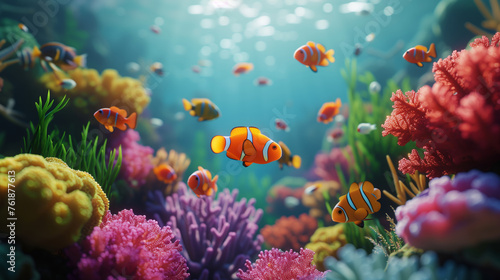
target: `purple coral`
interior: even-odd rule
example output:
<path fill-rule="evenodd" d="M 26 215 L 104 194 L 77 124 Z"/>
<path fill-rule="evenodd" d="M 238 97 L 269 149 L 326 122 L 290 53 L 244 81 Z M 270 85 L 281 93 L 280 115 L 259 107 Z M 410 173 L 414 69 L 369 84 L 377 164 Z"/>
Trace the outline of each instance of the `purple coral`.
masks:
<path fill-rule="evenodd" d="M 257 224 L 263 213 L 261 209 L 256 210 L 254 206 L 255 199 L 250 199 L 247 203 L 245 198 L 236 202 L 238 192 L 235 188 L 231 194 L 227 188 L 218 194 L 218 198 L 203 196 L 199 198 L 186 188 L 186 184 L 180 183 L 178 191 L 165 199 L 160 192 L 156 192 L 153 198 L 157 207 L 152 211 L 158 221 L 165 221 L 171 226 L 175 235 L 185 249 L 182 253 L 187 260 L 191 279 L 236 279 L 235 275 L 239 268 L 244 268 L 245 261 L 257 254 L 263 241 L 262 235 L 258 235 L 254 238 L 258 230 Z"/>
<path fill-rule="evenodd" d="M 116 149 L 121 145 L 122 151 L 122 164 L 119 175 L 119 179 L 123 179 L 132 187 L 137 188 L 145 183 L 147 176 L 153 167 L 151 161 L 154 150 L 150 147 L 141 145 L 137 143 L 140 139 L 139 132 L 129 129 L 124 132 L 116 132 L 110 140 L 109 150 Z"/>
<path fill-rule="evenodd" d="M 262 280 L 273 280 L 277 279 L 284 280 L 310 280 L 319 279 L 325 276 L 326 272 L 322 272 L 316 269 L 316 267 L 312 263 L 315 252 L 309 249 L 300 248 L 300 253 L 291 251 L 284 251 L 274 248 L 269 251 L 261 251 L 258 257 L 259 257 L 253 265 L 248 259 L 245 265 L 248 268 L 246 272 L 240 269 L 237 275 L 241 280 L 253 280 L 257 279 Z"/>
<path fill-rule="evenodd" d="M 134 215 L 133 210 L 124 210 L 113 216 L 108 210 L 100 226 L 94 228 L 93 232 L 79 244 L 70 247 L 66 252 L 76 270 L 69 278 L 78 279 L 168 279 L 174 280 L 179 279 L 186 279 L 189 275 L 187 271 L 186 261 L 181 254 L 182 248 L 178 241 L 172 242 L 174 236 L 170 227 L 160 227 L 156 220 L 146 220 L 146 216 Z"/>
<path fill-rule="evenodd" d="M 420 195 L 409 201 L 404 205 L 397 208 L 396 215 L 398 221 L 395 232 L 404 239 L 409 245 L 424 249 L 447 252 L 455 251 L 487 241 L 500 238 L 500 228 L 497 223 L 500 219 L 500 177 L 493 173 L 483 173 L 476 170 L 457 174 L 453 180 L 446 176 L 434 179 L 429 182 L 429 191 L 424 195 Z"/>

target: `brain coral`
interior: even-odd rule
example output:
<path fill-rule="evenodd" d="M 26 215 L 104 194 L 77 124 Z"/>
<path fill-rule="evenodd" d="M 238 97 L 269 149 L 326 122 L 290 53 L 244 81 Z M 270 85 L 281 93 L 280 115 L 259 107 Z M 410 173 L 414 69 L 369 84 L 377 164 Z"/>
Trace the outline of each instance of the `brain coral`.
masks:
<path fill-rule="evenodd" d="M 344 231 L 344 224 L 337 224 L 337 225 L 328 227 L 324 227 L 318 228 L 310 238 L 310 242 L 304 247 L 315 252 L 313 264 L 315 264 L 320 271 L 325 271 L 326 269 L 323 263 L 324 259 L 329 256 L 337 257 L 337 253 L 340 248 L 347 244 L 347 240 Z"/>
<path fill-rule="evenodd" d="M 14 157 L 8 157 L 0 160 L 0 209 L 7 209 L 8 203 L 8 189 L 15 189 L 15 203 L 14 207 L 15 211 L 13 215 L 4 210 L 0 212 L 0 219 L 6 221 L 7 217 L 16 217 L 16 239 L 20 240 L 27 245 L 53 251 L 63 248 L 75 242 L 82 236 L 88 235 L 94 227 L 100 224 L 103 216 L 109 207 L 109 201 L 99 185 L 88 173 L 71 169 L 62 160 L 55 158 L 44 158 L 38 155 L 26 154 L 21 154 Z M 9 182 L 9 173 L 15 173 L 13 182 Z"/>
<path fill-rule="evenodd" d="M 76 87 L 70 90 L 63 90 L 60 85 L 59 80 L 51 73 L 44 74 L 39 80 L 54 93 L 61 96 L 66 95 L 70 98 L 70 102 L 83 114 L 87 116 L 99 109 L 103 106 L 107 107 L 116 106 L 125 109 L 130 115 L 133 111 L 140 115 L 143 110 L 150 102 L 150 98 L 139 80 L 128 77 L 121 77 L 115 69 L 107 69 L 103 71 L 101 76 L 95 69 L 86 69 L 78 68 L 65 74 L 59 73 L 60 79 L 70 78 L 76 82 Z"/>

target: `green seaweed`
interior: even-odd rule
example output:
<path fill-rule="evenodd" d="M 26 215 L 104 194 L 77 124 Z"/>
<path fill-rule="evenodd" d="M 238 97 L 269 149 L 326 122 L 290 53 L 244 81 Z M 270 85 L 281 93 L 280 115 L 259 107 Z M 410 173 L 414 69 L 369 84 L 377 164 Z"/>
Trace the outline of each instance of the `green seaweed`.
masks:
<path fill-rule="evenodd" d="M 67 163 L 70 168 L 85 171 L 92 175 L 95 180 L 100 184 L 104 192 L 109 196 L 111 192 L 111 185 L 115 180 L 121 167 L 122 157 L 121 146 L 118 151 L 114 150 L 110 152 L 108 161 L 106 163 L 106 139 L 101 146 L 98 136 L 93 140 L 88 141 L 88 133 L 90 122 L 84 127 L 81 134 L 82 138 L 79 144 L 75 144 L 71 136 L 68 136 L 68 142 L 65 141 L 65 132 L 59 137 L 58 130 L 52 130 L 49 135 L 48 128 L 56 113 L 62 110 L 67 104 L 69 100 L 64 97 L 59 102 L 53 109 L 54 100 L 50 98 L 50 92 L 49 90 L 45 104 L 39 96 L 39 102 L 35 104 L 38 114 L 39 121 L 36 127 L 33 123 L 30 123 L 30 127 L 27 131 L 27 137 L 23 139 L 22 153 L 38 154 L 47 157 L 57 157 Z"/>
<path fill-rule="evenodd" d="M 375 239 L 371 237 L 367 236 L 366 238 L 375 246 L 374 249 L 383 252 L 387 257 L 394 253 L 402 249 L 405 244 L 403 240 L 395 233 L 395 227 L 396 225 L 394 220 L 386 213 L 386 218 L 390 225 L 390 229 L 388 230 L 381 226 L 377 219 L 376 226 L 369 226 L 376 235 Z"/>

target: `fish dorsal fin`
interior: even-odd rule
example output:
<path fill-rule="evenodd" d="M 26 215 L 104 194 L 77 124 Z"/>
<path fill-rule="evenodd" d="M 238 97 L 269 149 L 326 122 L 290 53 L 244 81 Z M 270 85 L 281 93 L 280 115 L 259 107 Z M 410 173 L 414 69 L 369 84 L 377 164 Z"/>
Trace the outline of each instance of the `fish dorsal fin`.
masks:
<path fill-rule="evenodd" d="M 339 197 L 339 201 L 341 201 L 346 199 L 346 195 L 341 196 Z"/>
<path fill-rule="evenodd" d="M 359 186 L 358 183 L 354 182 L 350 185 L 349 192 L 353 192 L 354 191 L 359 190 Z"/>
<path fill-rule="evenodd" d="M 362 184 L 363 190 L 364 192 L 369 193 L 370 193 L 370 194 L 374 192 L 374 187 L 372 183 L 368 181 L 364 181 Z"/>
<path fill-rule="evenodd" d="M 246 134 L 247 132 L 247 128 L 245 127 L 236 127 L 231 130 L 230 135 L 231 137 L 237 135 Z"/>
<path fill-rule="evenodd" d="M 255 155 L 256 151 L 255 147 L 252 142 L 247 139 L 245 139 L 245 141 L 243 143 L 243 150 L 245 154 L 246 155 L 251 156 Z"/>
<path fill-rule="evenodd" d="M 211 182 L 212 179 L 212 175 L 210 171 L 206 169 L 205 171 L 204 171 L 206 175 Z"/>
<path fill-rule="evenodd" d="M 256 134 L 261 134 L 261 132 L 258 128 L 254 127 L 249 127 L 249 128 L 251 132 L 251 133 L 255 135 Z"/>
<path fill-rule="evenodd" d="M 428 48 L 427 50 L 427 47 L 420 45 L 418 45 L 414 48 L 418 50 L 424 50 L 422 51 L 427 52 Z"/>
<path fill-rule="evenodd" d="M 318 43 L 316 46 L 317 46 L 319 51 L 323 53 L 325 53 L 325 51 L 326 51 L 324 46 Z"/>
<path fill-rule="evenodd" d="M 309 42 L 308 40 L 307 45 L 311 47 L 316 47 L 316 44 L 314 42 L 310 41 Z"/>
<path fill-rule="evenodd" d="M 113 112 L 116 112 L 121 116 L 125 118 L 127 117 L 127 113 L 126 110 L 122 109 L 118 109 L 120 108 L 113 106 L 109 109 Z"/>
<path fill-rule="evenodd" d="M 204 169 L 202 168 L 204 167 L 198 166 L 198 170 L 201 172 L 203 172 Z"/>
<path fill-rule="evenodd" d="M 281 146 L 283 154 L 284 155 L 291 155 L 291 152 L 287 146 L 281 141 L 280 140 L 278 144 Z"/>

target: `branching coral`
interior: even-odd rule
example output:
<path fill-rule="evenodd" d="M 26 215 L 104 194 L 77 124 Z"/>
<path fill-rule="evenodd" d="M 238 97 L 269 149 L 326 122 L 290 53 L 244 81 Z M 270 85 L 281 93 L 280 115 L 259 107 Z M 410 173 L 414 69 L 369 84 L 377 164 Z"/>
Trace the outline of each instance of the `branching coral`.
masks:
<path fill-rule="evenodd" d="M 500 31 L 500 6 L 497 0 L 490 0 L 490 5 L 493 13 L 490 13 L 485 5 L 482 0 L 473 0 L 481 13 L 485 19 L 482 23 L 482 27 L 487 29 L 491 29 L 496 31 Z M 486 31 L 485 31 L 471 23 L 467 22 L 464 26 L 472 32 L 479 35 L 486 35 L 490 37 L 493 35 Z"/>
<path fill-rule="evenodd" d="M 186 185 L 181 183 L 177 192 L 165 198 L 161 192 L 155 192 L 151 197 L 150 211 L 160 223 L 168 223 L 172 228 L 176 237 L 181 243 L 184 249 L 182 253 L 187 260 L 191 279 L 235 279 L 235 275 L 239 268 L 244 268 L 245 261 L 251 258 L 259 251 L 263 240 L 261 235 L 256 235 L 258 228 L 257 224 L 262 215 L 262 210 L 254 208 L 255 199 L 251 199 L 247 202 L 245 198 L 239 201 L 235 201 L 239 190 L 234 189 L 231 194 L 227 188 L 218 193 L 217 200 L 212 196 L 199 198 L 187 189 Z"/>
<path fill-rule="evenodd" d="M 264 280 L 273 280 L 277 279 L 284 280 L 292 280 L 296 279 L 305 280 L 310 280 L 321 279 L 326 273 L 318 271 L 312 263 L 314 252 L 308 249 L 300 248 L 300 253 L 294 252 L 292 250 L 285 252 L 284 252 L 275 248 L 269 251 L 261 251 L 258 258 L 253 265 L 248 259 L 245 264 L 248 270 L 245 273 L 241 268 L 237 275 L 241 280 L 253 280 L 257 279 Z"/>
<path fill-rule="evenodd" d="M 382 191 L 387 197 L 396 203 L 403 206 L 406 202 L 406 193 L 412 198 L 414 197 L 426 189 L 427 185 L 425 175 L 419 174 L 417 170 L 415 173 L 410 175 L 415 183 L 411 182 L 409 183 L 411 190 L 399 179 L 395 168 L 388 154 L 386 157 L 392 175 L 395 188 L 398 197 L 394 197 L 392 194 L 385 190 Z"/>
<path fill-rule="evenodd" d="M 61 96 L 67 95 L 71 99 L 72 105 L 78 109 L 80 114 L 87 117 L 103 106 L 106 107 L 117 106 L 126 110 L 129 114 L 133 112 L 140 114 L 149 103 L 150 99 L 145 89 L 140 81 L 129 77 L 121 77 L 116 70 L 110 69 L 104 70 L 101 75 L 94 69 L 84 69 L 78 68 L 67 73 L 68 74 L 59 73 L 60 79 L 70 78 L 76 82 L 76 87 L 70 90 L 65 90 L 61 88 L 59 80 L 51 73 L 44 74 L 39 80 L 55 94 Z"/>
<path fill-rule="evenodd" d="M 100 224 L 103 216 L 108 209 L 108 199 L 97 182 L 88 173 L 71 169 L 62 160 L 55 158 L 44 158 L 37 155 L 21 154 L 14 157 L 8 157 L 0 160 L 0 206 L 7 210 L 8 203 L 7 199 L 9 190 L 15 190 L 15 212 L 2 211 L 0 217 L 5 221 L 9 217 L 14 216 L 18 219 L 16 223 L 16 237 L 27 245 L 53 251 L 63 248 L 75 242 L 82 236 L 88 235 L 94 227 Z M 8 174 L 14 174 L 15 182 L 9 181 Z"/>
<path fill-rule="evenodd" d="M 498 169 L 498 157 L 500 153 L 500 148 L 498 144 L 500 137 L 500 73 L 497 69 L 500 62 L 500 48 L 496 46 L 500 40 L 500 33 L 496 33 L 490 43 L 486 36 L 473 42 L 470 50 L 454 51 L 450 56 L 435 63 L 433 68 L 435 83 L 432 87 L 424 86 L 418 92 L 410 91 L 405 94 L 399 90 L 393 94 L 391 99 L 394 103 L 393 111 L 382 126 L 385 128 L 383 135 L 391 134 L 399 138 L 398 145 L 404 145 L 410 141 L 416 141 L 417 147 L 425 149 L 423 159 L 415 149 L 399 163 L 399 169 L 405 173 L 411 174 L 417 171 L 424 173 L 430 178 L 451 174 L 476 168 L 481 170 Z"/>
<path fill-rule="evenodd" d="M 84 241 L 65 250 L 75 268 L 70 278 L 79 279 L 175 279 L 186 279 L 189 275 L 187 271 L 186 261 L 181 254 L 182 248 L 178 240 L 174 242 L 175 237 L 169 226 L 161 228 L 155 220 L 146 220 L 145 216 L 135 216 L 132 210 L 123 210 L 116 215 L 112 215 L 108 210 L 100 226 L 94 228 L 93 232 Z"/>
<path fill-rule="evenodd" d="M 286 217 L 282 217 L 273 225 L 267 225 L 262 228 L 261 233 L 264 238 L 264 241 L 273 248 L 277 248 L 283 250 L 287 250 L 291 249 L 296 251 L 305 246 L 311 236 L 317 228 L 317 221 L 312 217 L 304 213 L 300 215 L 298 219 L 294 216 Z"/>
<path fill-rule="evenodd" d="M 16 59 L 6 60 L 10 57 L 15 54 L 15 53 L 21 46 L 24 42 L 24 40 L 20 38 L 17 42 L 7 48 L 4 49 L 0 51 L 0 72 L 1 72 L 7 67 L 14 64 L 18 63 L 18 59 Z M 6 40 L 4 40 L 6 39 L 0 40 L 0 48 L 5 44 Z"/>
<path fill-rule="evenodd" d="M 323 263 L 324 259 L 329 256 L 337 257 L 337 251 L 343 246 L 347 243 L 346 237 L 344 233 L 344 228 L 343 224 L 338 224 L 334 226 L 318 228 L 310 238 L 310 242 L 304 247 L 315 252 L 313 264 L 315 264 L 318 270 L 322 271 L 326 270 Z"/>
<path fill-rule="evenodd" d="M 339 183 L 335 181 L 317 181 L 307 183 L 304 187 L 305 190 L 309 187 L 314 186 L 318 187 L 314 192 L 310 193 L 304 192 L 302 196 L 302 202 L 305 206 L 310 208 L 309 215 L 315 218 L 323 220 L 325 222 L 331 222 L 331 212 L 326 208 L 325 199 L 325 193 L 331 198 L 335 197 L 342 191 Z"/>
<path fill-rule="evenodd" d="M 396 213 L 397 220 L 396 233 L 412 246 L 419 248 L 447 252 L 457 251 L 488 241 L 500 239 L 500 229 L 495 221 L 500 220 L 500 177 L 493 173 L 483 173 L 476 170 L 457 174 L 453 180 L 446 176 L 429 181 L 429 190 L 409 201 L 404 205 L 397 208 Z"/>
<path fill-rule="evenodd" d="M 184 153 L 179 153 L 174 150 L 170 150 L 167 154 L 166 149 L 162 148 L 156 152 L 156 156 L 151 160 L 152 165 L 155 167 L 161 164 L 167 164 L 173 168 L 177 177 L 172 183 L 166 184 L 158 180 L 154 172 L 150 172 L 147 178 L 147 185 L 152 189 L 157 189 L 162 190 L 165 195 L 170 195 L 176 192 L 178 187 L 179 182 L 181 182 L 183 178 L 184 173 L 188 167 L 191 161 Z"/>

